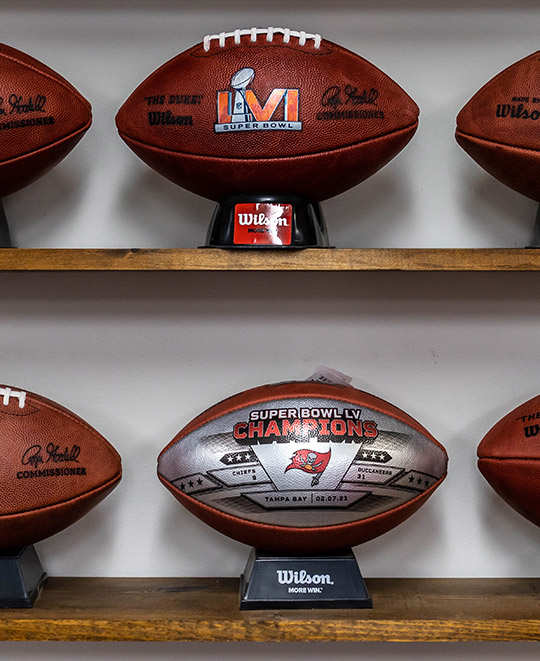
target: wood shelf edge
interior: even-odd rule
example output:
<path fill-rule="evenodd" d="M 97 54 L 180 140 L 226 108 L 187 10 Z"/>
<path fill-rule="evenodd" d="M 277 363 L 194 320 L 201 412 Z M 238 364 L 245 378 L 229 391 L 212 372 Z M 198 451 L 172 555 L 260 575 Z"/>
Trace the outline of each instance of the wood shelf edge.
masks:
<path fill-rule="evenodd" d="M 505 620 L 493 620 L 487 625 L 473 621 L 460 620 L 439 622 L 420 620 L 410 620 L 405 624 L 401 621 L 373 620 L 366 623 L 357 622 L 353 625 L 337 620 L 333 631 L 326 627 L 318 627 L 317 622 L 300 620 L 285 624 L 275 624 L 270 621 L 255 622 L 249 626 L 231 626 L 231 622 L 223 620 L 218 627 L 215 622 L 154 620 L 89 621 L 75 619 L 71 621 L 57 621 L 46 623 L 40 620 L 15 621 L 8 627 L 0 627 L 0 641 L 27 642 L 237 642 L 470 642 L 540 642 L 540 620 L 517 622 Z M 318 632 L 313 631 L 317 625 Z"/>
<path fill-rule="evenodd" d="M 446 248 L 428 249 L 414 248 L 392 249 L 310 249 L 293 251 L 194 249 L 76 249 L 24 248 L 24 249 L 0 249 L 0 271 L 535 271 L 540 270 L 540 250 L 530 249 L 454 249 Z"/>
<path fill-rule="evenodd" d="M 293 610 L 239 611 L 238 579 L 52 578 L 33 609 L 0 610 L 0 640 L 25 641 L 242 641 L 277 642 L 370 641 L 415 642 L 471 641 L 540 641 L 540 579 L 366 579 L 375 605 L 371 610 Z"/>

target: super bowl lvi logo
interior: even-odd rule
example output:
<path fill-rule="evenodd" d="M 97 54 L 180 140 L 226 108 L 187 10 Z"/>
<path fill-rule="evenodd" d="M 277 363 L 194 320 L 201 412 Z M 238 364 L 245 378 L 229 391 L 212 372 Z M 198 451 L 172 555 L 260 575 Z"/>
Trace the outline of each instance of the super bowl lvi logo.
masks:
<path fill-rule="evenodd" d="M 299 111 L 300 93 L 298 89 L 274 88 L 265 100 L 259 99 L 250 87 L 256 75 L 254 69 L 247 67 L 235 72 L 231 79 L 230 86 L 232 91 L 219 91 L 217 98 L 217 122 L 214 127 L 216 133 L 223 133 L 235 131 L 282 130 L 297 131 L 302 130 L 302 124 L 299 120 Z"/>

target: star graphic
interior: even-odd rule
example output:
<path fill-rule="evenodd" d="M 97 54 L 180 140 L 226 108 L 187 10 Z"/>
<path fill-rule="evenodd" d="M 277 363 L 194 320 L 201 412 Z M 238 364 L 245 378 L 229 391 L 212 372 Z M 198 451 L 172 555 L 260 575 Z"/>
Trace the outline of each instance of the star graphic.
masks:
<path fill-rule="evenodd" d="M 191 479 L 188 483 L 188 484 L 191 489 L 194 485 L 194 483 Z"/>

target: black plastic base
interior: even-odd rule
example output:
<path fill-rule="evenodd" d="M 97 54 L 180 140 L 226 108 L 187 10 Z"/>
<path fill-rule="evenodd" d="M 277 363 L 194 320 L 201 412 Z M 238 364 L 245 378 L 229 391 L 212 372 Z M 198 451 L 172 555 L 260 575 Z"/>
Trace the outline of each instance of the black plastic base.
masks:
<path fill-rule="evenodd" d="M 47 575 L 44 571 L 33 545 L 29 545 L 20 549 L 0 553 L 0 608 L 32 608 L 47 579 Z"/>
<path fill-rule="evenodd" d="M 9 228 L 2 201 L 0 199 L 0 248 L 10 248 L 14 247 L 12 244 L 10 235 Z"/>
<path fill-rule="evenodd" d="M 253 549 L 241 578 L 240 593 L 240 610 L 271 609 L 307 609 L 372 608 L 373 604 L 353 553 L 350 549 L 334 554 L 325 554 L 295 557 Z"/>
<path fill-rule="evenodd" d="M 204 247 L 209 248 L 246 249 L 283 249 L 330 248 L 325 220 L 319 203 L 312 202 L 300 196 L 292 195 L 239 194 L 228 196 L 218 203 L 208 230 Z M 273 205 L 273 213 L 267 210 Z"/>

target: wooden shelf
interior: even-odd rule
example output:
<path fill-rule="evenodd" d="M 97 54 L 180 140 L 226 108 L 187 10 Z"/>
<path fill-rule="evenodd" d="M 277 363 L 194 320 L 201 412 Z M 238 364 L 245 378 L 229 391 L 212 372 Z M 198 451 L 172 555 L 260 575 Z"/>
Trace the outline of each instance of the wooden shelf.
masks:
<path fill-rule="evenodd" d="M 141 579 L 134 578 L 51 578 L 33 609 L 0 610 L 0 640 L 70 641 L 333 641 L 540 641 L 540 579 L 366 579 L 375 607 L 369 610 L 307 610 L 239 611 L 238 579 L 188 578 Z"/>
<path fill-rule="evenodd" d="M 352 271 L 540 271 L 540 250 L 533 249 L 310 249 L 295 251 L 260 250 L 180 249 L 0 249 L 0 271 Z"/>

